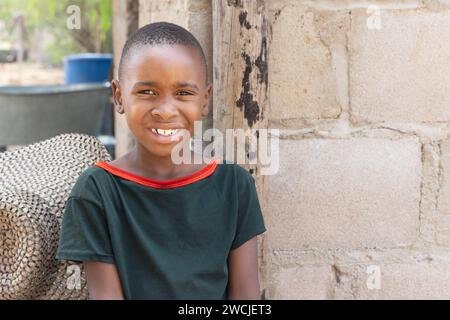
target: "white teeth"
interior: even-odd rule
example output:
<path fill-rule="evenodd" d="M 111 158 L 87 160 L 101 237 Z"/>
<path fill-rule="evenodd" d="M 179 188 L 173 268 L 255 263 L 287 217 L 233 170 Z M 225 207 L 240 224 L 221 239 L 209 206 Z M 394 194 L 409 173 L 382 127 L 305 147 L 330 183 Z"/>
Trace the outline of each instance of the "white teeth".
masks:
<path fill-rule="evenodd" d="M 151 129 L 154 133 L 165 136 L 169 136 L 174 134 L 177 133 L 178 130 L 176 129 L 170 129 L 166 130 L 162 129 L 153 128 Z"/>

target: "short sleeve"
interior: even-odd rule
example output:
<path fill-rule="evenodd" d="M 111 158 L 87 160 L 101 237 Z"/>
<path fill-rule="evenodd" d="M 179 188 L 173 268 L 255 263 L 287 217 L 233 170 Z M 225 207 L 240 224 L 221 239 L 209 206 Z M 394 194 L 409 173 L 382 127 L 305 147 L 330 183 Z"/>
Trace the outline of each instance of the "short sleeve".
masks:
<path fill-rule="evenodd" d="M 254 237 L 266 231 L 262 212 L 260 206 L 254 178 L 243 168 L 239 167 L 238 182 L 237 188 L 239 189 L 237 227 L 235 237 L 232 244 L 231 249 L 235 249 Z"/>
<path fill-rule="evenodd" d="M 83 196 L 83 193 L 78 191 L 84 188 L 85 195 L 92 188 L 87 182 L 83 175 L 77 182 L 68 199 L 64 210 L 59 242 L 56 258 L 61 260 L 82 261 L 95 261 L 109 263 L 115 263 L 112 252 L 110 235 L 104 209 L 101 203 Z"/>

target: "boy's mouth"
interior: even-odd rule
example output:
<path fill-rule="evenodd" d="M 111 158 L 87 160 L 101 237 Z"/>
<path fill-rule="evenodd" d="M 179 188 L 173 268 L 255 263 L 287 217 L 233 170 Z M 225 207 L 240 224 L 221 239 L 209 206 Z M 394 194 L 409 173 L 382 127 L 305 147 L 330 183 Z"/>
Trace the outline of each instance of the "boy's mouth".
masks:
<path fill-rule="evenodd" d="M 175 135 L 178 131 L 178 129 L 165 129 L 151 128 L 151 130 L 152 132 L 161 136 L 170 136 Z"/>
<path fill-rule="evenodd" d="M 155 128 L 151 128 L 147 130 L 149 130 L 155 142 L 162 144 L 169 144 L 176 143 L 183 139 L 183 138 L 188 131 L 184 129 L 167 129 Z"/>

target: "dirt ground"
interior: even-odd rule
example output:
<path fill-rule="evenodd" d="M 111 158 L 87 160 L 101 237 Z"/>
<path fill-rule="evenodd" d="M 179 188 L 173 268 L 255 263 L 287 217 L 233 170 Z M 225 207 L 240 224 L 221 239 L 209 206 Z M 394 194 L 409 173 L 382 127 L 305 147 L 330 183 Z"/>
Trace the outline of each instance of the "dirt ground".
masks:
<path fill-rule="evenodd" d="M 60 84 L 64 84 L 64 72 L 63 68 L 49 68 L 33 63 L 0 63 L 0 86 L 11 86 L 18 85 L 22 86 L 31 85 L 39 85 Z"/>

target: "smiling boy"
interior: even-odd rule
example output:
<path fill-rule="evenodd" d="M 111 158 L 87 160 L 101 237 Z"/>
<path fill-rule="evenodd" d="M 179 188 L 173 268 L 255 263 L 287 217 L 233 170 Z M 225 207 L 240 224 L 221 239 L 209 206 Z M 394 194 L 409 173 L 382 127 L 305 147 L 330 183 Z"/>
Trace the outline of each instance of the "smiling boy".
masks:
<path fill-rule="evenodd" d="M 83 171 L 77 180 L 66 203 L 57 255 L 58 259 L 83 261 L 90 299 L 260 299 L 257 257 L 257 236 L 266 230 L 253 178 L 246 170 L 236 164 L 215 159 L 206 159 L 200 164 L 183 163 L 175 164 L 172 158 L 172 149 L 186 137 L 186 132 L 193 136 L 195 122 L 208 114 L 208 103 L 212 88 L 207 79 L 207 70 L 204 52 L 195 37 L 182 27 L 161 21 L 144 26 L 129 37 L 124 47 L 119 67 L 119 80 L 111 82 L 117 113 L 125 115 L 127 123 L 136 140 L 136 145 L 129 153 L 111 162 L 99 162 Z"/>

